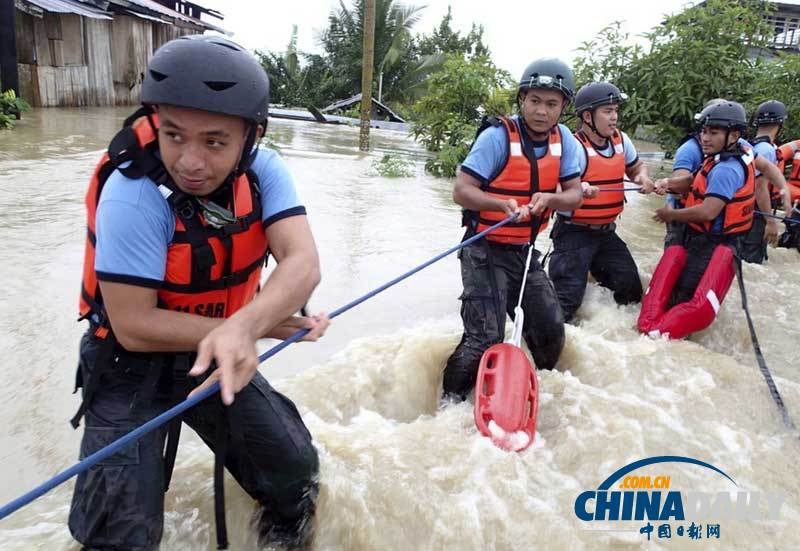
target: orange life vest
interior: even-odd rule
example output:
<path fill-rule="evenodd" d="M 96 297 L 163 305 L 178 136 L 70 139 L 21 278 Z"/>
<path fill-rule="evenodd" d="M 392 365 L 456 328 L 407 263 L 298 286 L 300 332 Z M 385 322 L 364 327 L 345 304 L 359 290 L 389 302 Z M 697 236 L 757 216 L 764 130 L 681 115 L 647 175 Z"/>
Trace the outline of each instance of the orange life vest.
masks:
<path fill-rule="evenodd" d="M 745 176 L 745 182 L 736 192 L 733 197 L 725 206 L 723 210 L 722 234 L 727 235 L 740 234 L 748 231 L 752 227 L 755 204 L 755 181 L 754 152 L 750 149 L 744 149 L 740 147 L 736 153 L 723 153 L 707 157 L 696 175 L 686 202 L 686 207 L 690 208 L 702 203 L 707 192 L 707 184 L 708 176 L 717 164 L 731 158 L 735 159 L 743 165 Z M 689 223 L 690 227 L 698 232 L 711 233 L 715 220 L 702 223 Z"/>
<path fill-rule="evenodd" d="M 170 205 L 175 216 L 175 233 L 168 247 L 164 281 L 158 292 L 158 307 L 212 317 L 228 317 L 252 300 L 259 288 L 261 270 L 265 262 L 268 244 L 261 222 L 261 207 L 258 180 L 252 170 L 238 177 L 232 184 L 232 210 L 237 222 L 216 228 L 206 223 L 197 198 L 182 192 L 177 188 L 153 153 L 156 146 L 157 116 L 128 120 L 94 171 L 85 200 L 87 211 L 87 233 L 81 294 L 79 303 L 80 319 L 88 318 L 99 326 L 97 334 L 104 337 L 109 329 L 104 311 L 95 268 L 95 219 L 101 193 L 106 180 L 123 161 L 132 160 L 134 164 L 120 170 L 124 173 L 136 168 L 135 163 L 144 159 L 159 170 L 157 174 L 145 173 L 157 186 Z M 114 145 L 122 135 L 128 143 L 122 150 Z"/>
<path fill-rule="evenodd" d="M 612 154 L 609 158 L 598 152 L 585 133 L 579 131 L 574 135 L 582 145 L 586 156 L 586 168 L 582 176 L 582 180 L 601 189 L 612 190 L 619 190 L 599 193 L 593 198 L 584 198 L 581 207 L 573 211 L 571 221 L 584 224 L 600 225 L 613 223 L 624 208 L 625 197 L 622 191 L 625 173 L 625 160 L 622 135 L 616 130 L 610 140 L 612 146 Z"/>
<path fill-rule="evenodd" d="M 504 126 L 508 140 L 508 155 L 503 170 L 482 189 L 491 196 L 501 200 L 515 199 L 520 205 L 527 204 L 535 192 L 556 192 L 559 182 L 562 148 L 561 131 L 557 125 L 550 130 L 545 155 L 537 159 L 523 147 L 520 125 L 517 121 L 504 117 L 497 117 L 498 123 Z M 549 209 L 537 217 L 532 217 L 529 221 L 509 223 L 486 236 L 489 241 L 508 244 L 526 244 L 534 241 L 536 237 L 532 230 L 537 227 L 537 234 L 545 230 L 551 213 Z M 502 211 L 479 211 L 477 218 L 476 232 L 483 231 L 507 217 Z"/>
<path fill-rule="evenodd" d="M 795 201 L 800 201 L 800 139 L 784 144 L 777 149 L 781 160 L 785 164 L 780 168 L 784 168 L 786 164 L 791 164 L 791 171 L 787 181 L 787 186 L 790 193 L 791 201 L 794 205 Z"/>

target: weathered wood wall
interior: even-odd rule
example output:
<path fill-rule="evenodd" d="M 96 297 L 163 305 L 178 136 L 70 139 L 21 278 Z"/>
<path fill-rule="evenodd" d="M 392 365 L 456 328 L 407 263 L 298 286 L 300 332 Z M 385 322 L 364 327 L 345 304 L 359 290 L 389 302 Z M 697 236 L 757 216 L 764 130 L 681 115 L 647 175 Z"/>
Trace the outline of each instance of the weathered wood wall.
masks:
<path fill-rule="evenodd" d="M 45 11 L 42 18 L 18 10 L 16 14 L 17 54 L 21 96 L 37 107 L 58 106 L 102 106 L 138 104 L 146 67 L 154 51 L 166 42 L 183 35 L 198 33 L 195 29 L 154 22 L 131 16 L 115 14 L 113 21 L 83 17 L 76 14 L 59 14 Z"/>
<path fill-rule="evenodd" d="M 43 66 L 36 67 L 40 99 L 40 106 L 44 107 L 61 106 L 89 106 L 88 95 L 88 69 L 86 65 L 78 66 L 53 67 Z"/>
<path fill-rule="evenodd" d="M 112 55 L 110 34 L 112 21 L 84 18 L 84 25 L 86 49 L 88 104 L 98 106 L 110 106 L 115 104 L 113 80 Z"/>
<path fill-rule="evenodd" d="M 116 105 L 131 105 L 139 102 L 140 90 L 147 64 L 153 53 L 153 36 L 150 22 L 139 18 L 116 15 L 111 24 L 111 53 L 114 96 Z"/>

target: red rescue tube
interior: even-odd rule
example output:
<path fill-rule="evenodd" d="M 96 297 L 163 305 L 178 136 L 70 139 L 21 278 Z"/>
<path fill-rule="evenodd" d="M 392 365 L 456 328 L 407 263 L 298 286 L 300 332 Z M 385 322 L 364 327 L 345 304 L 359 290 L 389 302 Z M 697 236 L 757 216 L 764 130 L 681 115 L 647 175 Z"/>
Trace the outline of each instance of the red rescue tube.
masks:
<path fill-rule="evenodd" d="M 521 451 L 530 446 L 534 439 L 538 404 L 538 380 L 533 367 L 525 354 L 520 348 L 509 343 L 502 343 L 491 346 L 484 354 L 480 362 L 476 384 L 474 416 L 477 428 L 485 436 L 490 437 L 495 445 L 509 451 Z"/>
<path fill-rule="evenodd" d="M 732 249 L 723 245 L 718 245 L 715 250 L 691 300 L 675 306 L 665 314 L 656 328 L 661 333 L 671 339 L 680 339 L 692 333 L 705 329 L 713 322 L 735 276 L 735 268 Z"/>
<path fill-rule="evenodd" d="M 674 245 L 666 248 L 658 264 L 643 298 L 642 305 L 637 325 L 640 332 L 647 334 L 656 329 L 665 311 L 673 289 L 686 263 L 687 258 L 685 248 L 680 245 Z"/>

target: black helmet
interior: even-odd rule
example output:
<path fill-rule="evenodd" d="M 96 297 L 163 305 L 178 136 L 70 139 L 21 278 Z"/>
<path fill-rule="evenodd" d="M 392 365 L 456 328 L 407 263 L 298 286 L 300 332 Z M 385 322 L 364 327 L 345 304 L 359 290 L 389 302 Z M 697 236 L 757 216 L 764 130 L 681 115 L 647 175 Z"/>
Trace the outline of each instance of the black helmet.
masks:
<path fill-rule="evenodd" d="M 519 85 L 518 92 L 524 92 L 530 89 L 542 88 L 545 89 L 552 89 L 560 91 L 568 101 L 572 99 L 574 86 L 574 79 L 572 69 L 564 62 L 555 58 L 543 58 L 534 61 L 527 66 L 522 75 Z"/>
<path fill-rule="evenodd" d="M 744 107 L 738 102 L 724 100 L 713 104 L 707 107 L 700 113 L 698 122 L 704 126 L 718 127 L 722 128 L 731 129 L 745 130 L 747 126 L 746 113 Z"/>
<path fill-rule="evenodd" d="M 149 62 L 142 86 L 141 103 L 150 105 L 165 104 L 197 109 L 240 117 L 257 124 L 264 122 L 267 118 L 270 95 L 268 77 L 264 70 L 252 55 L 240 46 L 226 38 L 214 35 L 193 35 L 171 40 L 158 49 Z"/>
<path fill-rule="evenodd" d="M 607 82 L 592 82 L 585 85 L 579 90 L 575 96 L 575 108 L 576 112 L 579 116 L 584 112 L 588 110 L 592 110 L 601 105 L 611 105 L 620 104 L 627 100 L 627 95 L 622 93 L 615 85 Z"/>
<path fill-rule="evenodd" d="M 759 125 L 779 123 L 783 123 L 788 117 L 787 109 L 784 103 L 776 100 L 771 100 L 761 103 L 758 107 L 754 119 L 754 125 L 758 126 Z"/>

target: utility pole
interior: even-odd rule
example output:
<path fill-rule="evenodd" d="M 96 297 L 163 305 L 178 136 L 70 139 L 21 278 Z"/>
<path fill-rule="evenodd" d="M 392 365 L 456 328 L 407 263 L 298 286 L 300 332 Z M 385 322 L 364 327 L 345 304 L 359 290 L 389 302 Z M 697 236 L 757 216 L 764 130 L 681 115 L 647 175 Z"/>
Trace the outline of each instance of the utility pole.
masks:
<path fill-rule="evenodd" d="M 15 23 L 15 0 L 0 0 L 0 92 L 12 89 L 19 97 L 19 85 L 17 65 L 16 36 Z"/>
<path fill-rule="evenodd" d="M 374 55 L 375 0 L 365 0 L 363 47 L 362 70 L 362 82 L 361 86 L 362 92 L 360 134 L 359 149 L 362 151 L 369 151 L 369 138 L 371 114 L 372 87 Z"/>

